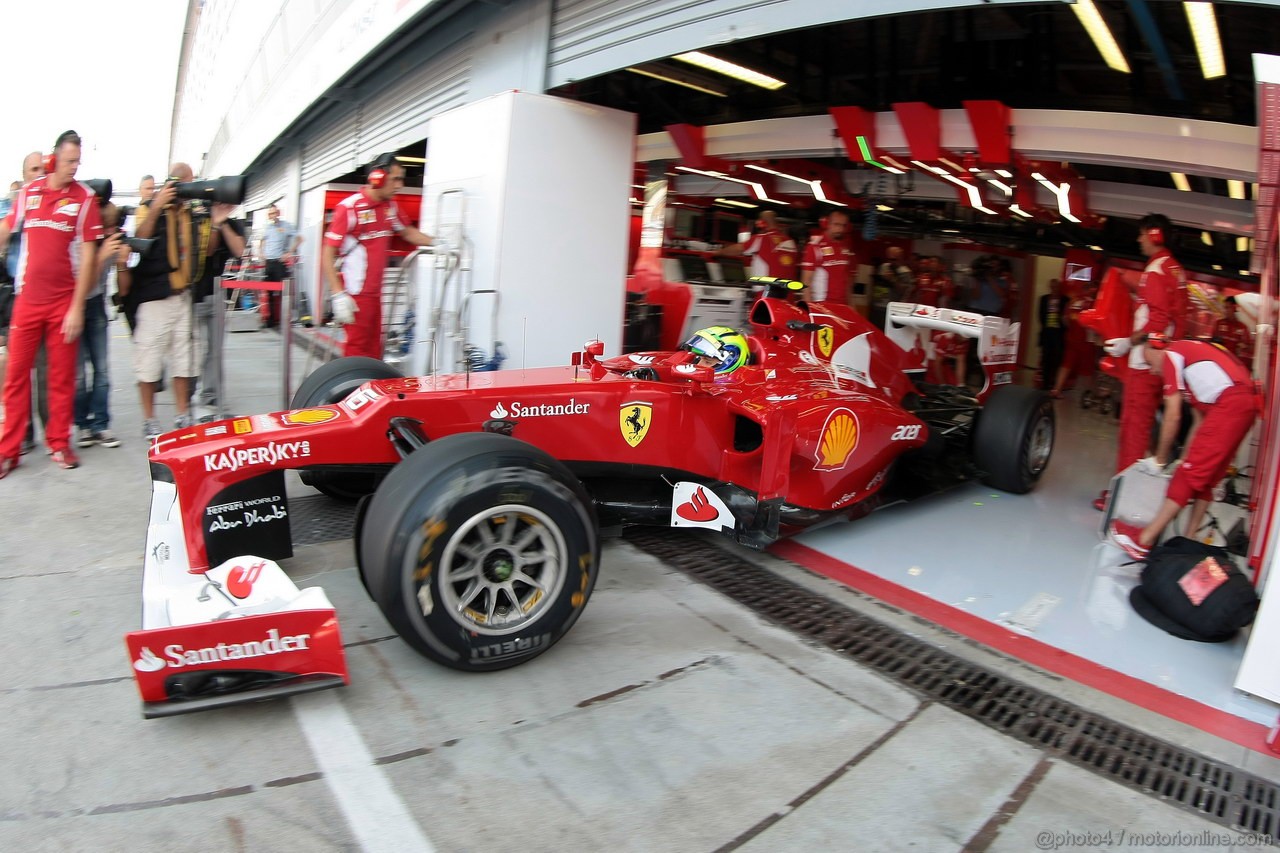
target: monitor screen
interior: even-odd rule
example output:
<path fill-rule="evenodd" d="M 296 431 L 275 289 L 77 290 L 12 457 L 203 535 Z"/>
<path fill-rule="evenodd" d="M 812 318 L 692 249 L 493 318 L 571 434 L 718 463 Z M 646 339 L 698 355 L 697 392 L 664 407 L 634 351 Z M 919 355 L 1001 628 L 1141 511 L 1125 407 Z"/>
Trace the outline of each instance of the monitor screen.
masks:
<path fill-rule="evenodd" d="M 1067 281 L 1079 281 L 1088 282 L 1092 280 L 1093 270 L 1091 265 L 1068 262 L 1066 265 L 1065 274 Z"/>
<path fill-rule="evenodd" d="M 708 268 L 704 260 L 699 257 L 681 255 L 679 261 L 684 281 L 690 281 L 705 282 L 710 280 Z"/>

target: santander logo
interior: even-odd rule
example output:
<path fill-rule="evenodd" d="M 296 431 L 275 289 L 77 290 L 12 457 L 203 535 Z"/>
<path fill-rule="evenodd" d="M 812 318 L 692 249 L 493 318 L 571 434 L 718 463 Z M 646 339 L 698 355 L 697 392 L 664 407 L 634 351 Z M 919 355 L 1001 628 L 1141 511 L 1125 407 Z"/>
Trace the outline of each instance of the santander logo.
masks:
<path fill-rule="evenodd" d="M 147 647 L 144 647 L 141 651 L 138 659 L 134 661 L 133 667 L 140 672 L 155 672 L 166 667 L 167 663 L 158 656 Z"/>
<path fill-rule="evenodd" d="M 695 490 L 689 501 L 680 505 L 676 511 L 680 517 L 692 522 L 708 522 L 714 520 L 719 514 L 717 509 L 710 505 L 703 488 L 699 486 Z"/>

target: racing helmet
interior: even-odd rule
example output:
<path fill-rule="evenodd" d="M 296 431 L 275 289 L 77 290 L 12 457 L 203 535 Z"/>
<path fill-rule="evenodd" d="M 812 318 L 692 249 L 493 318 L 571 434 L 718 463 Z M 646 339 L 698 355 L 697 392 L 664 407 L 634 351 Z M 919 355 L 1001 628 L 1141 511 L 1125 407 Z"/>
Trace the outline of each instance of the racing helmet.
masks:
<path fill-rule="evenodd" d="M 714 373 L 719 374 L 729 374 L 747 363 L 749 359 L 749 347 L 746 337 L 740 332 L 730 327 L 722 326 L 713 326 L 695 332 L 689 340 L 682 344 L 681 348 L 715 360 Z"/>

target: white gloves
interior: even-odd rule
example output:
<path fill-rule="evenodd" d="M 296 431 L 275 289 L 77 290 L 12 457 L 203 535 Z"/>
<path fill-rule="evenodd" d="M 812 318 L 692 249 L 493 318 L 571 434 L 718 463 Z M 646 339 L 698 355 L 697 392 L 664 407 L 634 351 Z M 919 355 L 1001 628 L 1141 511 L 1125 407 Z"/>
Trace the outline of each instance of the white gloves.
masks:
<path fill-rule="evenodd" d="M 331 307 L 335 323 L 339 325 L 349 325 L 355 323 L 355 315 L 358 309 L 354 299 L 345 290 L 331 295 Z"/>
<path fill-rule="evenodd" d="M 1131 347 L 1130 340 L 1124 337 L 1109 339 L 1104 343 L 1104 351 L 1110 356 L 1119 358 L 1129 353 Z"/>
<path fill-rule="evenodd" d="M 1160 465 L 1154 456 L 1149 456 L 1139 460 L 1136 464 L 1138 470 L 1146 474 L 1163 477 L 1168 476 L 1165 472 L 1165 466 Z"/>

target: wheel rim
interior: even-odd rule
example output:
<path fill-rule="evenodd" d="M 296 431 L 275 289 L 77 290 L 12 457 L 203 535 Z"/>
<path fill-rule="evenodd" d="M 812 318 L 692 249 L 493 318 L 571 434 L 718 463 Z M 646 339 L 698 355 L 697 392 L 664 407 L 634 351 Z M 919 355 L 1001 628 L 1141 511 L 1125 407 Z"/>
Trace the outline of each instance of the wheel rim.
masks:
<path fill-rule="evenodd" d="M 524 505 L 505 505 L 482 510 L 460 525 L 448 541 L 440 559 L 437 588 L 442 609 L 467 630 L 488 636 L 514 633 L 537 621 L 552 605 L 564 583 L 566 547 L 559 527 L 543 512 Z"/>
<path fill-rule="evenodd" d="M 1033 476 L 1038 476 L 1047 466 L 1052 451 L 1054 434 L 1054 426 L 1051 418 L 1042 415 L 1036 422 L 1028 438 L 1027 449 L 1027 470 Z"/>

